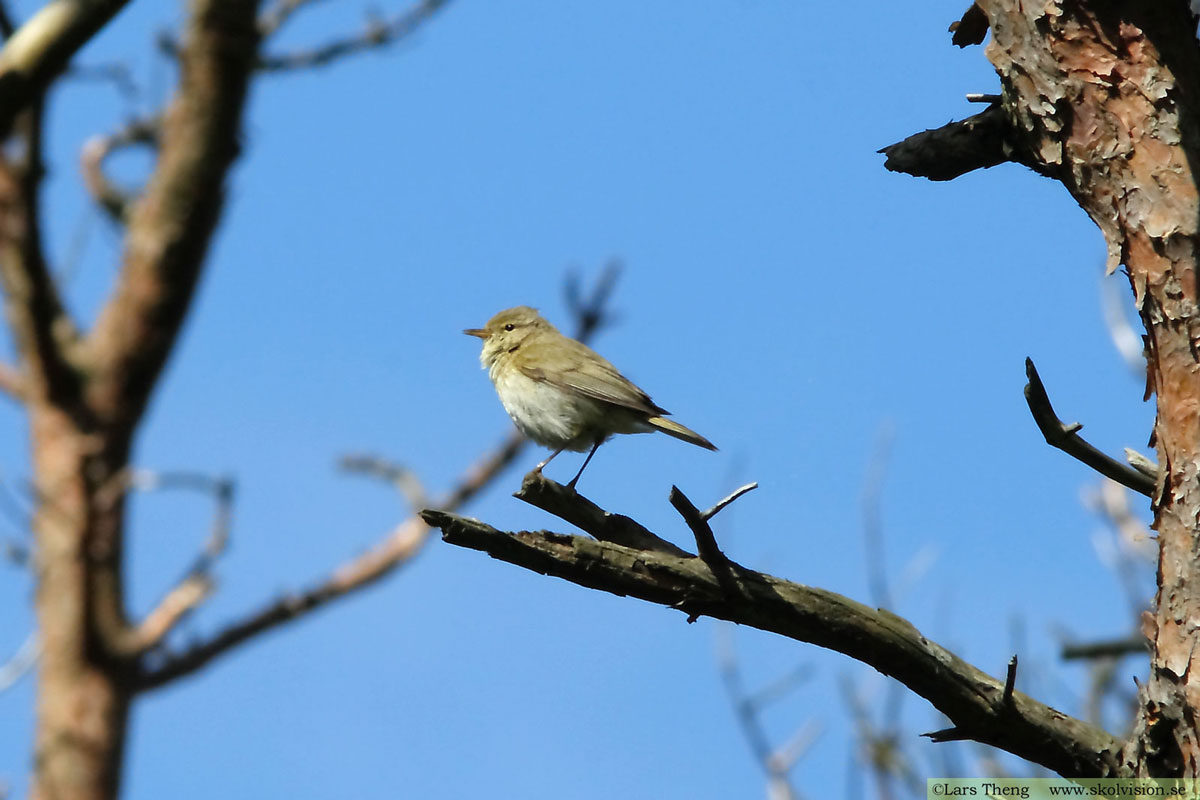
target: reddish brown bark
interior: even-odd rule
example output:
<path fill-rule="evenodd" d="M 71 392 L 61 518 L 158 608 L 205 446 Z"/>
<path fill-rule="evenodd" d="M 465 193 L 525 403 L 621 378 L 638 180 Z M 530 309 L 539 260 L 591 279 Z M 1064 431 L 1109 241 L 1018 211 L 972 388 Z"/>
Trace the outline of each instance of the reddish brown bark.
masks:
<path fill-rule="evenodd" d="M 1105 234 L 1111 267 L 1125 266 L 1147 334 L 1148 392 L 1155 392 L 1158 412 L 1154 433 L 1161 473 L 1152 509 L 1160 543 L 1157 598 L 1151 630 L 1154 648 L 1149 681 L 1141 695 L 1142 710 L 1136 735 L 1125 747 L 1125 765 L 1138 774 L 1200 776 L 1200 672 L 1196 645 L 1200 614 L 1200 321 L 1197 311 L 1197 265 L 1200 212 L 1196 167 L 1200 162 L 1200 53 L 1195 36 L 1196 26 L 1184 3 L 1100 2 L 1019 3 L 1012 0 L 979 0 L 989 18 L 993 39 L 986 52 L 1000 74 L 1015 139 L 1044 172 L 1060 180 Z"/>

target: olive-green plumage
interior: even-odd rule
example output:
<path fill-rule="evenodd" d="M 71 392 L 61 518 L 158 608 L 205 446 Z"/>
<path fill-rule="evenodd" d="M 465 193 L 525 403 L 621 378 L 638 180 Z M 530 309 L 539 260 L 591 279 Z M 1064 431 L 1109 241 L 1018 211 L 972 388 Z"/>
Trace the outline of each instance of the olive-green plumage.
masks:
<path fill-rule="evenodd" d="M 484 340 L 480 360 L 489 375 L 507 412 L 523 435 L 556 451 L 535 469 L 539 470 L 563 450 L 590 451 L 585 467 L 600 444 L 612 435 L 659 431 L 709 450 L 717 450 L 706 438 L 682 425 L 664 417 L 669 413 L 654 403 L 646 393 L 622 375 L 612 364 L 583 344 L 560 333 L 533 308 L 520 306 L 497 313 L 483 329 L 468 329 L 463 332 Z M 574 487 L 583 467 L 568 485 Z"/>

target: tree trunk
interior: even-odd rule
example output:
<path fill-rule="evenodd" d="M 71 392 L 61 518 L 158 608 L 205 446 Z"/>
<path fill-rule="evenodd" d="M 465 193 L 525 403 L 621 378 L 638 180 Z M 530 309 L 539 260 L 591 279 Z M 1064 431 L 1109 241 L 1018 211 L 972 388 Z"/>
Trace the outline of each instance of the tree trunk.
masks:
<path fill-rule="evenodd" d="M 38 676 L 37 736 L 32 797 L 38 800 L 110 800 L 118 796 L 124 737 L 131 696 L 124 664 L 106 644 L 123 623 L 120 587 L 120 529 L 124 498 L 123 459 L 95 450 L 100 438 L 81 430 L 67 413 L 46 403 L 31 408 L 32 441 L 37 503 L 34 519 L 37 580 L 36 602 L 41 648 Z"/>
<path fill-rule="evenodd" d="M 1198 304 L 1200 195 L 1195 168 L 1200 161 L 1200 56 L 1195 21 L 1184 2 L 1097 2 L 1021 3 L 1014 0 L 981 0 L 994 36 L 986 51 L 1001 77 L 1014 137 L 1039 170 L 1060 180 L 1106 235 L 1110 269 L 1125 266 L 1146 331 L 1147 393 L 1157 395 L 1157 417 L 1152 437 L 1161 470 L 1152 506 L 1160 551 L 1155 611 L 1144 627 L 1154 646 L 1149 681 L 1140 694 L 1141 710 L 1135 734 L 1125 747 L 1125 764 L 1138 775 L 1200 777 L 1200 652 L 1195 648 L 1200 614 L 1200 318 Z"/>

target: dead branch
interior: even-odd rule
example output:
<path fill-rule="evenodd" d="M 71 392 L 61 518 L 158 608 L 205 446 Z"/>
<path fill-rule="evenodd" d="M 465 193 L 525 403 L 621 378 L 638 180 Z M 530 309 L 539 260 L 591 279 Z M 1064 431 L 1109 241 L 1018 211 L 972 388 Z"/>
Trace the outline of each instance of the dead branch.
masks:
<path fill-rule="evenodd" d="M 260 16 L 258 26 L 261 36 L 265 39 L 279 31 L 293 15 L 303 7 L 314 3 L 317 0 L 279 0 L 275 4 L 263 12 Z"/>
<path fill-rule="evenodd" d="M 557 516 L 590 533 L 598 539 L 637 549 L 650 550 L 667 553 L 682 557 L 691 557 L 690 553 L 659 537 L 627 516 L 604 511 L 578 492 L 567 488 L 547 478 L 540 472 L 531 472 L 525 476 L 520 490 L 514 497 Z"/>
<path fill-rule="evenodd" d="M 428 538 L 429 528 L 419 517 L 412 517 L 399 524 L 391 534 L 365 553 L 341 565 L 326 578 L 309 589 L 282 597 L 230 624 L 211 638 L 176 653 L 165 652 L 148 663 L 136 681 L 138 690 L 154 689 L 198 670 L 219 656 L 264 632 L 296 619 L 339 598 L 367 587 L 411 560 L 422 549 Z M 456 508 L 468 501 L 506 466 L 520 450 L 506 441 L 497 451 L 487 454 L 468 470 L 448 496 L 443 508 Z"/>
<path fill-rule="evenodd" d="M 14 366 L 8 364 L 0 363 L 0 391 L 11 399 L 20 402 L 24 400 L 25 394 L 25 385 L 24 378 Z"/>
<path fill-rule="evenodd" d="M 102 423 L 128 436 L 138 420 L 186 315 L 215 228 L 224 206 L 226 178 L 240 151 L 241 120 L 248 85 L 259 50 L 254 0 L 197 7 L 181 49 L 181 82 L 163 118 L 158 159 L 148 186 L 128 213 L 128 235 L 116 287 L 102 309 L 85 344 L 89 365 L 88 407 Z"/>
<path fill-rule="evenodd" d="M 214 516 L 205 545 L 185 574 L 165 595 L 140 623 L 109 644 L 120 656 L 129 657 L 140 655 L 160 646 L 175 627 L 208 598 L 215 586 L 211 568 L 227 547 L 232 520 L 234 489 L 233 480 L 226 478 L 217 478 L 199 473 L 183 472 L 154 472 L 142 470 L 131 473 L 129 485 L 140 490 L 177 489 L 195 490 L 212 495 L 214 500 Z"/>
<path fill-rule="evenodd" d="M 66 353 L 78 339 L 76 328 L 65 309 L 45 258 L 40 221 L 40 189 L 45 170 L 42 151 L 42 103 L 39 98 L 15 119 L 23 151 L 18 161 L 0 157 L 0 281 L 4 289 L 4 305 L 25 376 L 19 383 L 21 399 L 28 399 L 30 393 L 68 403 L 79 392 L 78 376 Z M 9 387 L 15 390 L 19 387 L 15 373 L 10 373 Z"/>
<path fill-rule="evenodd" d="M 368 18 L 362 32 L 343 37 L 314 48 L 286 53 L 261 56 L 257 68 L 266 72 L 292 71 L 326 66 L 340 59 L 366 51 L 383 48 L 412 34 L 448 4 L 450 0 L 423 0 L 414 6 L 399 13 L 389 20 Z M 265 20 L 265 25 L 273 32 L 293 13 L 301 6 L 305 4 L 304 0 L 293 0 L 289 2 L 281 2 Z"/>
<path fill-rule="evenodd" d="M 81 167 L 85 186 L 96 204 L 116 223 L 123 224 L 127 221 L 127 213 L 131 203 L 137 199 L 140 192 L 116 186 L 105 173 L 103 167 L 108 157 L 119 150 L 132 146 L 156 146 L 162 118 L 155 116 L 131 121 L 116 132 L 103 136 L 97 136 L 87 141 L 81 151 Z"/>
<path fill-rule="evenodd" d="M 890 171 L 904 173 L 937 181 L 948 181 L 973 170 L 989 168 L 1014 159 L 1009 144 L 1012 129 L 1006 112 L 1001 105 L 993 105 L 981 113 L 947 125 L 915 134 L 897 143 L 881 148 L 878 152 L 886 156 L 884 167 Z"/>
<path fill-rule="evenodd" d="M 36 101 L 54 78 L 63 72 L 73 55 L 99 31 L 129 0 L 91 0 L 91 2 L 52 2 L 45 5 L 14 32 L 6 14 L 5 26 L 10 31 L 0 52 L 0 138 L 6 137 L 18 115 Z"/>
<path fill-rule="evenodd" d="M 1138 654 L 1146 655 L 1149 651 L 1149 643 L 1144 636 L 1131 636 L 1123 638 L 1102 641 L 1068 644 L 1063 646 L 1061 652 L 1061 658 L 1065 660 L 1085 660 L 1115 658 Z"/>
<path fill-rule="evenodd" d="M 1027 358 L 1025 363 L 1028 382 L 1024 390 L 1026 399 L 1035 421 L 1048 444 L 1065 452 L 1101 474 L 1146 496 L 1153 496 L 1155 481 L 1144 474 L 1111 458 L 1098 450 L 1079 436 L 1078 432 L 1082 427 L 1081 423 L 1065 424 L 1056 415 L 1044 386 L 1031 359 Z"/>
<path fill-rule="evenodd" d="M 16 652 L 8 661 L 0 665 L 0 691 L 4 691 L 16 683 L 33 668 L 37 661 L 40 651 L 40 647 L 36 633 L 30 633 Z"/>
<path fill-rule="evenodd" d="M 985 13 L 977 4 L 972 3 L 960 19 L 949 25 L 949 31 L 953 34 L 952 43 L 960 48 L 983 43 L 990 25 Z"/>
<path fill-rule="evenodd" d="M 831 592 L 793 583 L 733 564 L 741 595 L 728 596 L 711 567 L 701 559 L 627 547 L 586 537 L 541 531 L 503 532 L 484 523 L 441 511 L 426 510 L 421 518 L 442 530 L 445 542 L 485 552 L 500 560 L 588 587 L 676 608 L 691 617 L 704 615 L 747 625 L 842 652 L 900 681 L 942 711 L 965 737 L 989 744 L 1068 776 L 1105 776 L 1117 774 L 1119 743 L 1112 736 L 1014 691 L 1011 704 L 1004 702 L 1006 686 L 920 634 L 909 622 L 887 611 L 873 609 Z"/>

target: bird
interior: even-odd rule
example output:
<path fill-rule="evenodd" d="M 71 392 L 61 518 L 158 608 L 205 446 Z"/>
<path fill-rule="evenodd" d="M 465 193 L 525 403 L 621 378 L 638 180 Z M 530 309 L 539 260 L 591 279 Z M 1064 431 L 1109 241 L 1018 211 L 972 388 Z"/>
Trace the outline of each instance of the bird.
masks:
<path fill-rule="evenodd" d="M 497 313 L 481 328 L 464 329 L 464 334 L 482 339 L 481 364 L 488 374 L 507 413 L 523 435 L 554 452 L 532 470 L 537 474 L 565 449 L 577 452 L 589 451 L 583 465 L 567 485 L 572 491 L 599 446 L 614 435 L 657 431 L 708 450 L 718 450 L 708 439 L 679 423 L 666 418 L 668 412 L 653 402 L 647 393 L 622 375 L 612 364 L 584 344 L 561 333 L 534 308 L 520 305 Z"/>

